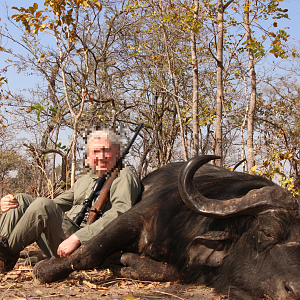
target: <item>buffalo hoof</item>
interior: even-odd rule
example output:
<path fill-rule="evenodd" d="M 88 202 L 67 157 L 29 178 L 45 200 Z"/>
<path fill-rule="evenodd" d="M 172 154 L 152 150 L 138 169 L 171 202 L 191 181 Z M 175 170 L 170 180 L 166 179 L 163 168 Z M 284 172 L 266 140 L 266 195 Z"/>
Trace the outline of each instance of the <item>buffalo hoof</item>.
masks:
<path fill-rule="evenodd" d="M 171 266 L 164 263 L 158 262 L 148 258 L 142 257 L 136 254 L 130 253 L 126 253 L 121 256 L 120 261 L 125 267 L 114 265 L 111 268 L 112 272 L 117 276 L 139 280 L 156 281 L 164 282 L 169 281 L 176 281 L 180 279 L 179 273 Z"/>
<path fill-rule="evenodd" d="M 74 271 L 72 267 L 67 264 L 67 259 L 53 258 L 41 261 L 34 266 L 33 270 L 33 274 L 34 278 L 38 279 L 41 283 L 48 283 L 64 279 L 65 278 L 71 273 Z"/>

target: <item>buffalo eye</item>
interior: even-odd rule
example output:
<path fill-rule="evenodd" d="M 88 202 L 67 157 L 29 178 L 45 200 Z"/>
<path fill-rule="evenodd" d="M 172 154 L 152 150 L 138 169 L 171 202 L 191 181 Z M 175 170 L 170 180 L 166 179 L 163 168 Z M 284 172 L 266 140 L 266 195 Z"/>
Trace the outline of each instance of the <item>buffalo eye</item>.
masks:
<path fill-rule="evenodd" d="M 257 240 L 256 243 L 256 247 L 258 252 L 262 251 L 267 248 L 267 247 L 276 243 L 277 241 L 277 239 L 272 235 L 270 231 L 266 229 L 261 229 L 263 230 L 258 230 Z"/>
<path fill-rule="evenodd" d="M 271 237 L 271 233 L 267 230 L 262 230 L 263 235 L 268 238 Z"/>

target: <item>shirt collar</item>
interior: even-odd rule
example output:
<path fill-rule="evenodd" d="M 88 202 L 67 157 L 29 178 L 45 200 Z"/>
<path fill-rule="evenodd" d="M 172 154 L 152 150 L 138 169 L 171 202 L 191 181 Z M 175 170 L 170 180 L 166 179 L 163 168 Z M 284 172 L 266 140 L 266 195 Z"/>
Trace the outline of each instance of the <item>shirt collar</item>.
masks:
<path fill-rule="evenodd" d="M 88 173 L 87 174 L 89 177 L 96 180 L 99 176 L 97 176 L 97 175 L 94 171 L 90 169 Z M 107 173 L 106 176 L 104 177 L 107 177 Z"/>
<path fill-rule="evenodd" d="M 99 178 L 98 177 L 94 171 L 92 170 L 90 170 L 87 175 L 91 178 L 95 179 Z"/>

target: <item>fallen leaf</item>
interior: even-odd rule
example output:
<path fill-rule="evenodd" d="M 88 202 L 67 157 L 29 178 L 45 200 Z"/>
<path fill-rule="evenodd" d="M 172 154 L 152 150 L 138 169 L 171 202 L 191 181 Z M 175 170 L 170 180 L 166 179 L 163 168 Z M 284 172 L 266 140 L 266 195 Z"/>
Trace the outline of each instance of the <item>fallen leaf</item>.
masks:
<path fill-rule="evenodd" d="M 151 284 L 148 285 L 144 288 L 147 289 L 155 289 L 156 288 L 155 285 Z"/>
<path fill-rule="evenodd" d="M 137 298 L 132 295 L 128 294 L 127 294 L 124 299 L 125 300 L 140 300 L 140 298 Z"/>
<path fill-rule="evenodd" d="M 108 288 L 103 286 L 97 286 L 97 289 L 100 290 L 108 290 Z"/>
<path fill-rule="evenodd" d="M 96 289 L 97 287 L 97 285 L 89 282 L 90 281 L 83 280 L 83 283 L 89 287 L 92 288 Z"/>

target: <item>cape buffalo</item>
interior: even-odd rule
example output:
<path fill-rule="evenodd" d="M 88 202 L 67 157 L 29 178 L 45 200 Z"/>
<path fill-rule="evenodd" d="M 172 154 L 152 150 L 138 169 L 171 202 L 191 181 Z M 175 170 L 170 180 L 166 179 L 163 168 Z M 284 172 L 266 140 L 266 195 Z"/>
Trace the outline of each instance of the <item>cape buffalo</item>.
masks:
<path fill-rule="evenodd" d="M 134 279 L 162 281 L 179 280 L 187 283 L 194 282 L 203 283 L 229 295 L 231 299 L 256 299 L 265 296 L 269 299 L 300 299 L 300 219 L 298 215 L 298 201 L 287 191 L 262 177 L 231 171 L 206 164 L 217 156 L 198 156 L 185 163 L 171 163 L 151 173 L 143 179 L 144 190 L 142 201 L 112 222 L 94 239 L 83 245 L 68 258 L 46 260 L 37 264 L 34 269 L 34 276 L 43 282 L 49 282 L 65 278 L 74 270 L 90 269 L 102 264 L 110 254 L 120 252 L 119 261 L 122 265 L 115 265 L 113 270 L 118 276 L 129 277 Z"/>

